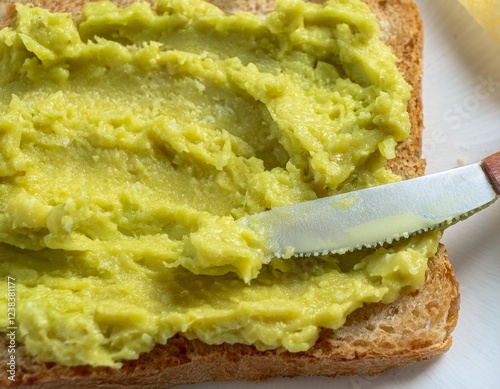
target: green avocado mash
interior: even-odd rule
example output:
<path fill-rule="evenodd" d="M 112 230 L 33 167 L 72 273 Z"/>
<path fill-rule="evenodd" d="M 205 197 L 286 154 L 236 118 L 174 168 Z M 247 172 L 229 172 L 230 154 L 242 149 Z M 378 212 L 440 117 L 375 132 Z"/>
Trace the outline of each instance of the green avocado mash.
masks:
<path fill-rule="evenodd" d="M 410 123 L 405 109 L 411 91 L 396 67 L 396 59 L 378 37 L 379 32 L 375 17 L 360 1 L 329 1 L 322 6 L 295 0 L 278 0 L 275 11 L 264 18 L 246 12 L 228 16 L 214 6 L 198 0 L 160 0 L 156 10 L 141 2 L 123 10 L 106 1 L 86 4 L 78 24 L 70 16 L 19 5 L 16 25 L 0 31 L 0 274 L 1 278 L 0 311 L 7 312 L 7 280 L 15 282 L 17 339 L 43 360 L 67 365 L 120 366 L 120 360 L 135 358 L 178 333 L 212 344 L 229 343 L 253 344 L 260 349 L 282 348 L 297 353 L 313 346 L 322 327 L 338 329 L 349 313 L 366 303 L 393 300 L 405 288 L 415 289 L 422 285 L 428 257 L 436 252 L 437 234 L 423 234 L 388 249 L 310 259 L 270 260 L 261 236 L 235 222 L 239 217 L 275 207 L 398 180 L 384 165 L 393 156 L 396 143 L 408 135 Z M 3 328 L 13 325 L 4 315 L 0 319 Z"/>

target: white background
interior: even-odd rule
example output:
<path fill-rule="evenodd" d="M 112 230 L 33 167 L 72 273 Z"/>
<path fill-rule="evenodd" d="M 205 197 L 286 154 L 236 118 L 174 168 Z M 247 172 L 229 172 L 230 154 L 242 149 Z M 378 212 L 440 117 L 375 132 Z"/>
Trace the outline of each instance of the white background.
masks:
<path fill-rule="evenodd" d="M 461 307 L 458 325 L 453 334 L 453 345 L 448 353 L 434 360 L 403 368 L 391 370 L 376 377 L 357 377 L 276 379 L 259 384 L 240 382 L 197 384 L 188 389 L 240 388 L 245 389 L 302 389 L 306 387 L 337 389 L 388 388 L 423 389 L 477 389 L 500 389 L 500 201 L 487 209 L 448 229 L 443 238 L 460 283 Z M 437 172 L 475 162 L 500 150 L 500 44 L 493 41 L 456 0 L 416 0 L 422 14 L 424 25 L 424 78 L 423 89 L 425 130 L 424 135 L 424 156 L 427 160 L 427 173 Z"/>

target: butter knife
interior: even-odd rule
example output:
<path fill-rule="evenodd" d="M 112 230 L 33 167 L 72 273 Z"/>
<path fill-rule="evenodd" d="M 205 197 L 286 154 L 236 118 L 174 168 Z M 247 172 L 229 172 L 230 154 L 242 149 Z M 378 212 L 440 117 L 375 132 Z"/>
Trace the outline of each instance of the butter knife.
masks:
<path fill-rule="evenodd" d="M 379 246 L 429 230 L 446 227 L 464 219 L 492 204 L 500 194 L 500 151 L 477 163 L 434 174 L 346 193 L 319 199 L 276 208 L 260 213 L 246 216 L 239 220 L 240 224 L 250 227 L 265 236 L 268 248 L 277 257 L 305 256 L 333 254 L 341 254 L 359 249 Z"/>

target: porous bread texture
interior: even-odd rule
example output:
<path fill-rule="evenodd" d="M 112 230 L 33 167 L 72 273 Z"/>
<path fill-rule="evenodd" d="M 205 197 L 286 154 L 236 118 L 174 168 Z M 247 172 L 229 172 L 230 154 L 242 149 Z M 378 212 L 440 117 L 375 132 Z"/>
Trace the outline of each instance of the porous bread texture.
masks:
<path fill-rule="evenodd" d="M 138 360 L 126 361 L 121 369 L 63 366 L 52 363 L 44 363 L 27 354 L 24 346 L 17 344 L 16 382 L 10 382 L 4 373 L 0 379 L 0 386 L 12 385 L 30 388 L 64 388 L 76 385 L 81 389 L 98 387 L 129 388 L 162 388 L 181 384 L 212 381 L 240 380 L 259 381 L 276 377 L 358 375 L 374 375 L 389 369 L 436 357 L 447 351 L 451 345 L 451 334 L 457 323 L 460 298 L 456 279 L 444 246 L 440 245 L 437 254 L 430 259 L 424 285 L 420 290 L 402 295 L 391 304 L 369 304 L 349 315 L 346 324 L 338 330 L 323 330 L 317 344 L 307 352 L 299 353 L 280 352 L 274 350 L 260 351 L 249 345 L 209 345 L 177 335 L 169 340 L 166 345 L 158 345 L 151 351 L 142 355 Z M 421 92 L 423 30 L 417 6 L 409 0 L 365 0 L 378 18 L 382 32 L 382 39 L 387 42 L 399 59 L 398 66 L 414 89 L 408 108 L 412 125 L 409 138 L 398 145 L 396 158 L 388 162 L 390 169 L 407 179 L 424 174 L 425 164 L 420 157 L 423 126 Z M 257 13 L 265 13 L 272 9 L 273 0 L 212 0 L 228 13 L 241 9 Z M 55 11 L 64 11 L 78 15 L 85 0 L 21 0 L 17 2 L 36 4 Z M 13 20 L 13 7 L 0 3 L 0 15 L 6 25 Z M 0 352 L 0 365 L 5 366 L 8 357 L 6 345 Z M 115 0 L 124 7 L 134 0 Z"/>

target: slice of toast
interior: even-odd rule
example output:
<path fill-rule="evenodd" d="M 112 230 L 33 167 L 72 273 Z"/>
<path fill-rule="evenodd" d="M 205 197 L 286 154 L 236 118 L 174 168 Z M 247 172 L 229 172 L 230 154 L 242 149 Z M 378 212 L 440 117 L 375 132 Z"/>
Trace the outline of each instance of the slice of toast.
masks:
<path fill-rule="evenodd" d="M 307 352 L 297 353 L 258 350 L 250 345 L 208 345 L 196 340 L 190 340 L 178 335 L 134 361 L 125 361 L 121 369 L 63 366 L 52 363 L 44 363 L 27 354 L 22 345 L 17 345 L 16 382 L 10 382 L 4 373 L 0 379 L 0 386 L 12 384 L 31 387 L 56 388 L 76 385 L 81 388 L 110 387 L 166 387 L 179 384 L 227 380 L 265 380 L 273 377 L 359 375 L 373 375 L 389 369 L 432 358 L 443 354 L 451 345 L 451 333 L 457 322 L 459 303 L 458 285 L 444 247 L 440 246 L 436 255 L 430 259 L 424 286 L 420 290 L 403 295 L 391 304 L 370 304 L 352 313 L 343 327 L 337 330 L 324 330 L 315 346 Z M 397 147 L 397 157 L 389 162 L 390 169 L 406 178 L 423 175 L 425 164 L 421 158 L 422 112 L 421 90 L 422 54 L 422 25 L 416 4 L 406 0 L 366 0 L 379 21 L 384 39 L 400 60 L 398 66 L 414 89 L 408 108 L 412 125 L 410 137 Z M 246 10 L 257 13 L 267 13 L 272 7 L 273 0 L 218 0 L 213 2 L 226 11 Z M 31 3 L 56 11 L 79 13 L 83 0 L 27 0 L 19 2 Z M 13 7 L 0 4 L 0 16 L 6 26 L 15 18 Z M 0 363 L 5 367 L 8 357 L 6 346 L 0 352 Z M 128 5 L 133 0 L 116 0 L 121 5 Z"/>

